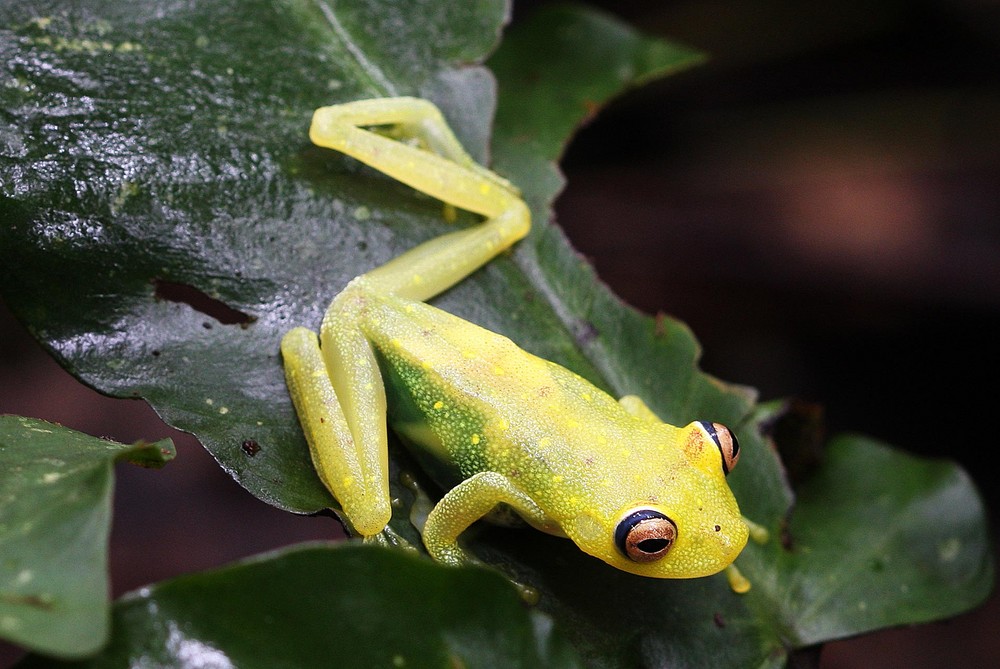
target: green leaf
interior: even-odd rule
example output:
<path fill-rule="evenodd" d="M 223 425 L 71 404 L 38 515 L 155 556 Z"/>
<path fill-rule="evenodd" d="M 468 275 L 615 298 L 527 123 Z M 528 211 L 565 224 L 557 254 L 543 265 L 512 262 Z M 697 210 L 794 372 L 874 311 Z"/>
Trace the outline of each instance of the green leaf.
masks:
<path fill-rule="evenodd" d="M 985 600 L 993 585 L 992 537 L 984 521 L 986 510 L 968 475 L 953 463 L 915 457 L 861 436 L 842 436 L 833 440 L 827 449 L 824 466 L 803 483 L 788 531 L 792 550 L 771 550 L 755 558 L 771 566 L 769 575 L 755 581 L 755 597 L 749 600 L 761 616 L 774 617 L 775 631 L 792 647 L 802 647 L 883 627 L 917 623 L 957 614 Z"/>
<path fill-rule="evenodd" d="M 97 650 L 107 640 L 110 605 L 107 572 L 107 551 L 113 483 L 113 465 L 116 460 L 140 462 L 147 466 L 161 466 L 175 456 L 171 440 L 125 445 L 89 436 L 37 419 L 0 415 L 0 637 L 41 652 L 66 657 L 82 656 Z"/>
<path fill-rule="evenodd" d="M 563 183 L 555 164 L 576 128 L 594 116 L 610 98 L 649 81 L 698 64 L 704 60 L 704 54 L 684 46 L 644 36 L 609 16 L 570 5 L 552 5 L 539 11 L 517 31 L 507 36 L 498 52 L 490 59 L 489 65 L 499 79 L 500 95 L 494 140 L 496 165 L 501 171 L 533 177 L 519 185 L 528 190 L 528 201 L 546 208 Z"/>
<path fill-rule="evenodd" d="M 494 166 L 523 189 L 536 223 L 529 238 L 434 302 L 590 379 L 613 394 L 639 393 L 663 419 L 680 424 L 703 417 L 724 422 L 740 435 L 744 458 L 729 480 L 745 514 L 772 531 L 771 543 L 749 546 L 737 563 L 755 585 L 749 596 L 735 596 L 721 577 L 684 581 L 649 581 L 616 571 L 583 554 L 567 541 L 531 532 L 478 528 L 467 538 L 479 556 L 541 591 L 540 611 L 550 613 L 590 666 L 779 666 L 794 648 L 885 624 L 903 624 L 968 608 L 987 595 L 992 569 L 982 510 L 968 480 L 951 478 L 947 506 L 930 508 L 924 521 L 959 533 L 958 559 L 901 589 L 903 570 L 863 571 L 856 586 L 884 593 L 876 617 L 838 599 L 845 559 L 898 564 L 908 559 L 911 505 L 940 494 L 933 476 L 906 478 L 897 453 L 878 460 L 861 447 L 817 475 L 867 483 L 858 500 L 887 498 L 860 521 L 846 505 L 833 506 L 844 518 L 826 517 L 828 499 L 804 496 L 784 528 L 794 498 L 747 389 L 726 385 L 698 370 L 699 345 L 685 326 L 669 318 L 649 319 L 619 302 L 549 222 L 552 201 L 563 184 L 555 162 L 574 127 L 623 89 L 698 61 L 698 53 L 644 37 L 602 15 L 572 7 L 544 11 L 512 33 L 491 60 L 501 95 L 479 62 L 493 49 L 507 12 L 503 3 L 423 2 L 146 2 L 86 0 L 67 12 L 37 17 L 34 3 L 14 2 L 0 6 L 5 79 L 0 98 L 10 129 L 0 136 L 0 246 L 8 257 L 0 268 L 0 289 L 19 316 L 72 372 L 107 393 L 147 398 L 170 424 L 195 433 L 221 464 L 254 495 L 284 509 L 309 513 L 333 503 L 314 474 L 285 389 L 278 354 L 280 336 L 294 325 L 316 326 L 327 303 L 351 278 L 448 229 L 437 203 L 336 154 L 309 146 L 305 134 L 312 108 L 340 101 L 392 94 L 418 95 L 436 101 L 474 156 L 486 156 L 495 101 Z M 393 495 L 402 500 L 391 527 L 413 544 L 419 541 L 406 515 L 414 494 L 397 479 L 415 466 L 394 444 L 391 456 Z M 958 520 L 952 503 L 969 513 Z"/>
<path fill-rule="evenodd" d="M 369 667 L 567 668 L 580 666 L 570 646 L 553 631 L 546 617 L 525 607 L 515 591 L 502 577 L 482 569 L 450 569 L 398 551 L 358 545 L 325 546 L 317 545 L 296 548 L 210 572 L 181 577 L 123 597 L 114 607 L 114 641 L 100 656 L 71 666 L 100 668 L 154 666 L 182 669 L 210 666 L 270 669 L 274 667 Z M 24 667 L 66 666 L 34 657 Z"/>
<path fill-rule="evenodd" d="M 168 423 L 196 434 L 229 473 L 259 498 L 285 509 L 309 513 L 332 503 L 313 471 L 285 389 L 278 353 L 279 336 L 296 324 L 316 325 L 327 302 L 349 279 L 440 229 L 440 207 L 357 171 L 355 165 L 309 145 L 306 132 L 313 108 L 341 100 L 408 93 L 434 99 L 447 108 L 461 138 L 474 154 L 484 155 L 494 97 L 489 72 L 471 64 L 495 45 L 507 10 L 502 0 L 467 3 L 388 2 L 328 3 L 308 0 L 173 3 L 90 0 L 40 15 L 35 2 L 5 2 L 0 9 L 4 128 L 0 145 L 2 292 L 13 310 L 71 372 L 106 394 L 145 397 Z"/>

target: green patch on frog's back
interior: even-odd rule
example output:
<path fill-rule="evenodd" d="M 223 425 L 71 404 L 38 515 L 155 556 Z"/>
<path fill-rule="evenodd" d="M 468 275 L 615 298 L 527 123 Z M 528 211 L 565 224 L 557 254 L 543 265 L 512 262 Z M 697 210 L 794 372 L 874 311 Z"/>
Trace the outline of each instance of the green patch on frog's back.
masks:
<path fill-rule="evenodd" d="M 488 468 L 487 462 L 480 449 L 476 448 L 475 436 L 483 433 L 484 417 L 477 415 L 471 407 L 451 396 L 437 377 L 420 364 L 406 358 L 397 351 L 387 352 L 379 348 L 378 357 L 385 385 L 388 409 L 388 422 L 405 441 L 426 472 L 442 487 L 449 488 L 463 479 Z"/>

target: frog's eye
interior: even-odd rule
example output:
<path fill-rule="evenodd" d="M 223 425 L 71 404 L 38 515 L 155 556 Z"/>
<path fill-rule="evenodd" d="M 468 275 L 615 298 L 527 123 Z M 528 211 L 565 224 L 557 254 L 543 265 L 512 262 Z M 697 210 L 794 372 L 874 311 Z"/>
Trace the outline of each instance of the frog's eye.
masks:
<path fill-rule="evenodd" d="M 719 423 L 710 423 L 706 421 L 699 421 L 700 424 L 709 435 L 720 451 L 722 456 L 722 466 L 724 474 L 728 475 L 736 465 L 739 459 L 740 451 L 739 443 L 737 439 L 728 428 Z"/>
<path fill-rule="evenodd" d="M 618 524 L 615 531 L 615 542 L 620 552 L 634 562 L 645 563 L 659 560 L 669 551 L 677 536 L 677 527 L 671 520 L 661 513 L 650 509 L 640 509 L 627 514 Z"/>

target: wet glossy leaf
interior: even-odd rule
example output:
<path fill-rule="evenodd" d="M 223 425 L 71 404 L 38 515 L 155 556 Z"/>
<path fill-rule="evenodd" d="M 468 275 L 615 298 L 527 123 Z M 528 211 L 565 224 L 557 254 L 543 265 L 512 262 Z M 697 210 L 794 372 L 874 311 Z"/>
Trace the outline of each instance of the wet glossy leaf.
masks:
<path fill-rule="evenodd" d="M 107 569 L 107 551 L 113 484 L 113 465 L 116 460 L 128 460 L 147 466 L 161 466 L 175 455 L 171 441 L 125 445 L 85 435 L 44 421 L 14 416 L 0 416 L 0 636 L 23 646 L 59 656 L 79 656 L 96 651 L 107 639 L 110 605 Z"/>
<path fill-rule="evenodd" d="M 548 619 L 524 606 L 513 587 L 501 577 L 482 569 L 452 570 L 402 552 L 361 545 L 313 546 L 297 548 L 214 571 L 178 578 L 124 597 L 114 606 L 114 640 L 104 652 L 89 661 L 68 665 L 104 669 L 153 666 L 192 669 L 206 667 L 287 668 L 454 667 L 511 669 L 580 667 L 570 646 L 554 632 Z M 33 657 L 24 667 L 68 666 Z"/>
<path fill-rule="evenodd" d="M 932 477 L 898 478 L 906 470 L 892 453 L 879 458 L 860 447 L 828 474 L 868 485 L 858 496 L 888 495 L 889 503 L 869 510 L 878 523 L 853 526 L 851 548 L 845 548 L 823 498 L 803 498 L 792 517 L 793 537 L 800 528 L 823 549 L 789 553 L 778 539 L 793 498 L 774 452 L 760 429 L 752 391 L 723 384 L 698 370 L 698 343 L 680 322 L 637 314 L 608 292 L 548 220 L 562 181 L 554 162 L 575 126 L 621 90 L 699 60 L 694 52 L 644 37 L 603 16 L 573 8 L 543 11 L 509 37 L 488 63 L 498 76 L 499 99 L 487 71 L 476 65 L 495 44 L 506 10 L 502 3 L 419 2 L 135 3 L 76 2 L 73 12 L 36 15 L 33 2 L 0 7 L 6 80 L 0 94 L 10 125 L 0 149 L 3 180 L 0 287 L 16 312 L 70 370 L 107 393 L 145 396 L 171 424 L 194 432 L 225 468 L 253 494 L 282 508 L 306 513 L 333 503 L 314 475 L 285 390 L 277 353 L 279 337 L 293 325 L 317 326 L 326 303 L 350 278 L 445 230 L 439 205 L 341 156 L 309 146 L 304 133 L 314 106 L 363 97 L 413 93 L 436 101 L 473 154 L 486 157 L 493 104 L 497 100 L 493 153 L 495 167 L 522 188 L 536 221 L 531 237 L 436 301 L 439 306 L 512 338 L 526 349 L 575 370 L 615 394 L 638 393 L 665 419 L 678 424 L 705 417 L 724 422 L 740 434 L 744 457 L 730 480 L 745 513 L 773 531 L 769 545 L 749 547 L 738 563 L 756 585 L 747 597 L 733 596 L 722 578 L 655 583 L 614 571 L 561 540 L 529 532 L 480 529 L 469 541 L 480 556 L 541 590 L 541 610 L 550 613 L 592 666 L 778 666 L 791 648 L 881 625 L 908 622 L 969 607 L 986 596 L 991 572 L 982 513 L 973 487 L 961 476 L 949 479 L 947 498 L 969 512 L 959 517 L 947 506 L 934 518 L 957 529 L 961 559 L 939 564 L 931 579 L 906 581 L 912 590 L 902 597 L 896 571 L 864 573 L 886 591 L 880 616 L 861 615 L 836 598 L 836 569 L 844 558 L 905 561 L 908 548 L 907 499 L 920 500 L 941 492 Z M 392 451 L 393 493 L 404 502 L 391 523 L 399 535 L 418 542 L 406 514 L 412 493 L 398 483 L 398 469 L 413 469 L 403 452 Z M 886 467 L 881 483 L 861 476 L 875 464 Z M 952 600 L 946 607 L 938 596 L 947 582 Z"/>
<path fill-rule="evenodd" d="M 755 596 L 748 601 L 759 615 L 774 616 L 775 631 L 792 647 L 801 647 L 878 628 L 926 621 L 957 614 L 984 599 L 993 587 L 992 539 L 984 520 L 986 510 L 968 475 L 953 463 L 914 457 L 862 436 L 841 436 L 830 442 L 823 466 L 802 484 L 788 531 L 789 549 L 754 557 L 769 565 L 771 574 L 755 580 Z"/>
<path fill-rule="evenodd" d="M 313 107 L 339 100 L 407 93 L 433 98 L 448 108 L 464 142 L 482 155 L 494 96 L 486 70 L 468 65 L 495 44 L 505 14 L 502 0 L 473 3 L 379 2 L 327 4 L 301 0 L 285 2 L 106 2 L 94 0 L 44 10 L 34 2 L 11 2 L 1 5 L 4 127 L 0 149 L 3 194 L 0 245 L 5 254 L 0 285 L 11 307 L 70 370 L 105 393 L 147 398 L 170 424 L 195 433 L 225 468 L 255 495 L 282 508 L 313 512 L 331 501 L 310 467 L 285 389 L 278 356 L 279 336 L 294 324 L 315 325 L 326 302 L 348 279 L 414 242 L 441 210 L 401 189 L 358 174 L 355 166 L 310 146 L 305 133 Z M 249 440 L 260 450 L 240 448 Z M 403 212 L 386 206 L 402 202 Z"/>

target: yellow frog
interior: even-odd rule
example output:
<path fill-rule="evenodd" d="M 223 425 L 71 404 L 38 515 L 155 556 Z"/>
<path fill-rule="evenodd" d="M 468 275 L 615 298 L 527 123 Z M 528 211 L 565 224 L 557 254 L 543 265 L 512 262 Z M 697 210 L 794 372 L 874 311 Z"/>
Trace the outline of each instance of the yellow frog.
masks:
<path fill-rule="evenodd" d="M 504 505 L 536 529 L 571 539 L 580 549 L 624 571 L 659 579 L 709 576 L 728 567 L 745 546 L 749 531 L 725 478 L 740 458 L 738 440 L 723 425 L 702 420 L 680 428 L 660 421 L 636 395 L 616 400 L 573 372 L 521 350 L 509 339 L 423 303 L 455 284 L 529 233 L 530 213 L 514 185 L 479 165 L 465 152 L 434 104 L 413 97 L 359 101 L 316 109 L 309 134 L 315 144 L 343 152 L 412 187 L 453 206 L 485 216 L 483 223 L 435 238 L 354 279 L 333 299 L 318 334 L 301 326 L 286 333 L 281 346 L 288 386 L 320 477 L 340 504 L 353 529 L 367 538 L 383 532 L 391 516 L 387 460 L 387 422 L 391 424 L 446 493 L 428 515 L 422 537 L 431 557 L 454 566 L 473 560 L 457 540 L 472 523 Z M 750 586 L 738 578 L 730 580 L 738 591 Z"/>

